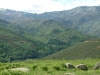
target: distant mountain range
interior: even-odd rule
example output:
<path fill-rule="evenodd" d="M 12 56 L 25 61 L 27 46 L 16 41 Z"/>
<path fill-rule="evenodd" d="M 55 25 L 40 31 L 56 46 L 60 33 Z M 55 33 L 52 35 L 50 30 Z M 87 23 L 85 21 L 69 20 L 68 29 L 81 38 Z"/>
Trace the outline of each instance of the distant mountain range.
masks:
<path fill-rule="evenodd" d="M 35 14 L 23 12 L 21 12 L 13 10 L 8 10 L 10 9 L 5 10 L 1 11 L 3 10 L 0 10 L 0 16 L 1 16 L 0 18 L 12 23 L 15 23 L 20 25 L 21 23 L 27 21 L 25 22 L 29 21 L 29 22 L 31 21 L 36 23 L 36 20 L 40 20 L 44 21 L 42 20 L 52 19 L 59 22 L 64 24 L 70 28 L 80 31 L 83 33 L 95 36 L 100 37 L 100 33 L 99 35 L 100 31 L 99 32 L 100 28 L 100 25 L 99 27 L 100 21 L 99 22 L 100 18 L 100 6 L 91 6 L 93 7 L 81 6 L 83 7 L 79 7 L 69 10 L 62 11 L 48 12 L 41 14 Z M 29 25 L 28 23 L 27 25 Z"/>
<path fill-rule="evenodd" d="M 84 41 L 92 39 L 97 37 L 98 39 L 100 36 L 100 25 L 99 27 L 100 21 L 100 6 L 96 7 L 96 6 L 91 7 L 81 6 L 83 7 L 79 7 L 69 10 L 62 11 L 48 12 L 41 14 L 37 14 L 29 13 L 18 11 L 7 9 L 1 9 L 0 12 L 0 26 L 1 30 L 0 31 L 0 36 L 1 44 L 4 47 L 0 46 L 1 54 L 0 59 L 1 59 L 4 61 L 22 60 L 34 58 L 40 58 L 51 54 L 59 51 L 62 51 L 58 54 L 63 55 L 65 53 L 62 53 L 63 49 L 66 49 L 66 54 L 69 53 L 74 52 L 72 49 L 70 51 L 70 47 L 74 47 L 73 45 L 77 44 Z M 8 46 L 9 45 L 12 47 L 8 49 L 8 55 L 6 55 L 5 47 L 8 48 L 7 44 Z M 75 52 L 81 52 L 81 50 L 79 50 L 78 46 L 74 46 L 78 48 L 74 50 L 76 51 Z M 95 57 L 97 56 L 93 54 L 93 56 L 90 55 L 90 57 Z M 17 58 L 20 54 L 22 54 L 24 55 Z M 56 56 L 53 58 L 56 58 L 57 53 L 52 56 Z M 16 51 L 16 50 L 18 50 L 17 54 Z M 84 58 L 86 57 L 81 57 L 81 56 L 79 57 Z M 88 53 L 86 50 L 88 49 L 84 50 Z M 62 58 L 64 56 L 61 56 L 61 57 Z M 6 40 L 4 39 L 5 37 L 6 39 Z M 7 43 L 5 45 L 4 43 Z M 74 54 L 77 55 L 77 53 Z M 76 57 L 77 59 L 79 58 L 77 57 Z M 81 44 L 80 47 L 82 46 Z M 14 56 L 15 54 L 15 58 Z M 73 55 L 72 57 L 74 57 Z M 4 58 L 5 60 L 3 60 Z M 18 41 L 15 41 L 16 40 Z M 70 52 L 67 52 L 68 51 Z M 12 53 L 13 52 L 15 53 Z M 84 56 L 84 53 L 83 54 Z"/>
<path fill-rule="evenodd" d="M 47 18 L 53 19 L 60 22 L 64 24 L 70 28 L 77 30 L 85 34 L 91 35 L 94 36 L 100 37 L 100 25 L 99 27 L 100 23 L 100 20 L 99 22 L 100 18 L 100 6 L 95 6 L 91 7 L 81 6 L 83 7 L 79 7 L 69 10 L 62 11 L 56 12 L 44 13 L 37 16 L 36 18 L 41 19 L 49 19 Z"/>

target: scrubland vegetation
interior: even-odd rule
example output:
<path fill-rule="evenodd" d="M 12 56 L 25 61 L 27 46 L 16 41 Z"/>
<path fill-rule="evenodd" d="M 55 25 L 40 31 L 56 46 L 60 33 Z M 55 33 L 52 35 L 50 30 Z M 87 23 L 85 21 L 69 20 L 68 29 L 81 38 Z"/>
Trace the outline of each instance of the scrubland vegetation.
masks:
<path fill-rule="evenodd" d="M 9 63 L 0 63 L 0 75 L 68 75 L 64 73 L 70 73 L 76 75 L 99 75 L 100 73 L 100 69 L 96 70 L 93 70 L 94 65 L 98 62 L 99 62 L 99 59 L 87 59 L 83 60 L 32 60 L 20 61 Z M 75 66 L 78 64 L 82 63 L 87 65 L 88 66 L 88 70 L 86 71 L 75 69 L 68 69 L 65 65 L 66 63 L 70 63 L 74 65 Z M 21 67 L 29 69 L 28 71 L 24 71 L 24 69 L 22 70 L 12 70 L 10 69 L 17 68 L 23 68 Z"/>

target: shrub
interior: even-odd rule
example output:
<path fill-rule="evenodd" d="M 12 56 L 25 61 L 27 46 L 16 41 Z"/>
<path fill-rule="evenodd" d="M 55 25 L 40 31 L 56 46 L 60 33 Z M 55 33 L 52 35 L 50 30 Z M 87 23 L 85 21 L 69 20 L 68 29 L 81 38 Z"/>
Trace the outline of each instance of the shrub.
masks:
<path fill-rule="evenodd" d="M 61 69 L 60 66 L 53 66 L 54 69 L 58 71 Z"/>
<path fill-rule="evenodd" d="M 34 71 L 38 66 L 37 65 L 33 65 L 32 68 Z"/>
<path fill-rule="evenodd" d="M 3 75 L 11 75 L 8 71 L 4 71 L 0 74 Z"/>
<path fill-rule="evenodd" d="M 6 69 L 15 68 L 17 68 L 21 66 L 20 64 L 8 64 L 6 67 Z"/>
<path fill-rule="evenodd" d="M 66 71 L 66 65 L 63 63 L 60 64 L 61 67 L 61 71 Z"/>
<path fill-rule="evenodd" d="M 47 71 L 48 71 L 48 67 L 47 66 L 43 66 L 42 69 L 42 70 Z"/>
<path fill-rule="evenodd" d="M 62 68 L 66 68 L 66 67 L 65 63 L 62 63 L 60 64 Z"/>
<path fill-rule="evenodd" d="M 24 72 L 18 71 L 10 71 L 11 75 L 26 75 Z"/>
<path fill-rule="evenodd" d="M 5 66 L 1 67 L 0 66 L 0 71 L 3 70 L 7 69 L 6 68 Z"/>
<path fill-rule="evenodd" d="M 58 71 L 66 71 L 66 65 L 64 63 L 60 63 L 55 65 L 54 64 L 53 68 Z"/>

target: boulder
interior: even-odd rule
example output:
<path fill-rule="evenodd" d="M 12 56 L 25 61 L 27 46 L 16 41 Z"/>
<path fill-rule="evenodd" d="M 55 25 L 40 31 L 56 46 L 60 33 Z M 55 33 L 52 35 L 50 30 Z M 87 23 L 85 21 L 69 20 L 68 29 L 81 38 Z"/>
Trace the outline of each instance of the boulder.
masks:
<path fill-rule="evenodd" d="M 13 68 L 8 70 L 17 71 L 28 72 L 31 70 L 28 68 L 22 67 L 20 68 Z"/>
<path fill-rule="evenodd" d="M 93 69 L 96 70 L 100 68 L 100 62 L 98 62 L 98 63 L 94 65 Z"/>
<path fill-rule="evenodd" d="M 70 69 L 75 68 L 72 64 L 68 63 L 66 63 L 66 67 Z"/>
<path fill-rule="evenodd" d="M 78 64 L 80 65 L 76 65 L 76 68 L 80 70 L 84 70 L 87 71 L 88 69 L 88 67 L 84 64 Z"/>

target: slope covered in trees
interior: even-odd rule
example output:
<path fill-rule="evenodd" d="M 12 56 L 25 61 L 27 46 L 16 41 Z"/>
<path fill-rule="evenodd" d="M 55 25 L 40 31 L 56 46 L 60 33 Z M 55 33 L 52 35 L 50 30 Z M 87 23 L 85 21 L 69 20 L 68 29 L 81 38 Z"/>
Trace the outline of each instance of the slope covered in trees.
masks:
<path fill-rule="evenodd" d="M 77 43 L 79 43 L 91 38 L 90 35 L 99 37 L 100 35 L 99 36 L 100 25 L 99 27 L 100 21 L 99 22 L 100 16 L 100 7 L 79 7 L 69 10 L 62 11 L 56 12 L 51 12 L 40 14 L 24 13 L 26 12 L 17 11 L 13 10 L 5 9 L 0 10 L 0 28 L 1 28 L 0 32 L 1 38 L 1 51 L 5 51 L 3 52 L 1 52 L 1 58 L 3 61 L 3 59 L 7 61 L 18 60 L 30 59 L 43 57 L 61 50 L 69 47 Z M 90 36 L 83 35 L 82 33 L 89 35 Z M 8 55 L 6 55 L 7 51 L 9 52 Z M 8 49 L 6 52 L 6 48 Z M 82 32 L 77 32 L 80 31 Z M 23 56 L 20 56 L 21 55 Z"/>
<path fill-rule="evenodd" d="M 78 42 L 81 42 L 89 38 L 89 37 L 86 36 L 76 31 L 68 29 L 65 25 L 64 28 L 62 25 L 57 22 L 53 21 L 55 20 L 51 20 L 43 21 L 39 26 L 39 28 L 37 25 L 37 32 L 35 32 L 35 34 L 30 31 L 27 30 L 17 25 L 14 25 L 4 20 L 1 20 L 0 18 L 0 61 L 4 62 L 18 60 L 32 59 L 39 58 L 43 57 L 58 51 L 68 47 Z"/>

